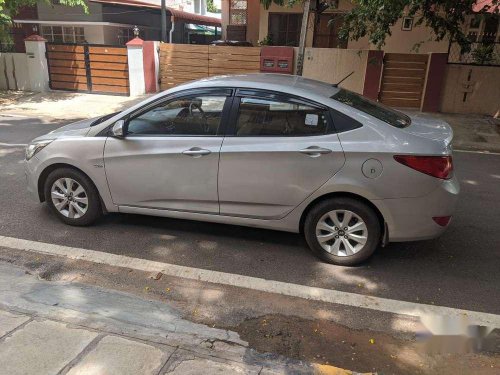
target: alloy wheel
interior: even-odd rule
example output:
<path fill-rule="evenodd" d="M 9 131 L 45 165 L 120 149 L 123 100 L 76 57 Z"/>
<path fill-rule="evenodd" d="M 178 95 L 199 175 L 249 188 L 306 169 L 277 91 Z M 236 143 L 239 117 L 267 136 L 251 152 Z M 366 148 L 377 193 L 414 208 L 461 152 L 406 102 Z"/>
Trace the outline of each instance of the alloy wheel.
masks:
<path fill-rule="evenodd" d="M 327 252 L 336 256 L 350 256 L 355 254 L 361 250 L 367 242 L 368 236 L 368 231 L 367 226 L 361 217 L 352 211 L 346 210 L 334 210 L 328 212 L 321 217 L 316 226 L 316 237 L 321 247 Z"/>
<path fill-rule="evenodd" d="M 60 178 L 53 183 L 51 190 L 51 199 L 56 209 L 64 216 L 70 218 L 77 219 L 85 215 L 88 208 L 88 198 L 87 193 L 81 184 L 71 178 Z"/>

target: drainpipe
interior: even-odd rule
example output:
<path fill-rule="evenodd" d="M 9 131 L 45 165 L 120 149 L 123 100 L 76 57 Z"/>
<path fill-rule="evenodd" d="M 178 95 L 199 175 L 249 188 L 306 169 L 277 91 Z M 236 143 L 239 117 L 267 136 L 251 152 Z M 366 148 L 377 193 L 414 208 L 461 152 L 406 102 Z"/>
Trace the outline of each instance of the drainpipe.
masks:
<path fill-rule="evenodd" d="M 161 0 L 161 36 L 160 40 L 163 42 L 166 42 L 166 0 Z"/>
<path fill-rule="evenodd" d="M 171 16 L 171 28 L 169 34 L 169 43 L 172 43 L 173 34 L 175 27 L 175 20 L 174 16 Z"/>

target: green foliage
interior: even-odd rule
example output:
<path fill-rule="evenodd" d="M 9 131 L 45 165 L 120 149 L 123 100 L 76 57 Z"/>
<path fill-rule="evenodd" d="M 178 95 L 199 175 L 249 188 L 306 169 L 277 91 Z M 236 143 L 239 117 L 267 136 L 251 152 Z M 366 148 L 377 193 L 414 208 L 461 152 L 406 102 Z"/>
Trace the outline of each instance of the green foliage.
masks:
<path fill-rule="evenodd" d="M 207 11 L 213 13 L 219 13 L 222 11 L 219 9 L 217 9 L 215 5 L 213 0 L 207 0 Z"/>
<path fill-rule="evenodd" d="M 272 46 L 274 44 L 271 36 L 269 35 L 268 35 L 263 39 L 258 41 L 258 45 L 261 46 Z"/>
<path fill-rule="evenodd" d="M 385 44 L 386 37 L 391 35 L 391 27 L 404 16 L 414 17 L 414 27 L 424 25 L 432 29 L 434 40 L 438 41 L 448 38 L 457 42 L 461 47 L 463 52 L 470 51 L 470 43 L 465 34 L 463 27 L 466 15 L 471 14 L 473 7 L 476 3 L 483 4 L 483 0 L 436 0 L 432 1 L 426 0 L 350 0 L 353 5 L 353 9 L 345 13 L 344 21 L 339 32 L 339 37 L 344 40 L 358 40 L 366 36 L 371 43 L 380 48 Z M 479 12 L 483 14 L 492 13 L 494 17 L 499 17 L 500 0 L 492 0 L 491 5 L 483 5 Z M 280 5 L 294 5 L 304 0 L 259 0 L 267 8 L 273 3 Z M 313 0 L 311 4 L 326 3 L 333 4 L 333 1 Z"/>
<path fill-rule="evenodd" d="M 494 51 L 494 44 L 481 44 L 475 48 L 471 53 L 474 63 L 482 65 L 486 65 L 490 64 L 494 61 L 496 60 L 496 55 Z"/>

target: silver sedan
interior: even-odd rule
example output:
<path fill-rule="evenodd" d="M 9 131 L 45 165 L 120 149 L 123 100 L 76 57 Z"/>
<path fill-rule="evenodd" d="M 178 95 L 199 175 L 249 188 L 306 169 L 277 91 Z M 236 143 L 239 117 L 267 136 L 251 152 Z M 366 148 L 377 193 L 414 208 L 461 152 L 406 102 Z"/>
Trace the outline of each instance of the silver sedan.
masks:
<path fill-rule="evenodd" d="M 132 213 L 239 225 L 303 233 L 311 249 L 323 260 L 339 265 L 354 265 L 368 258 L 377 248 L 391 241 L 407 241 L 433 238 L 441 234 L 449 224 L 459 192 L 459 186 L 453 172 L 451 141 L 453 132 L 447 124 L 422 115 L 408 116 L 333 85 L 294 76 L 267 74 L 251 74 L 209 78 L 182 85 L 161 93 L 121 112 L 68 125 L 32 141 L 26 150 L 25 166 L 28 189 L 39 202 L 47 202 L 56 216 L 69 225 L 90 225 L 106 212 Z"/>

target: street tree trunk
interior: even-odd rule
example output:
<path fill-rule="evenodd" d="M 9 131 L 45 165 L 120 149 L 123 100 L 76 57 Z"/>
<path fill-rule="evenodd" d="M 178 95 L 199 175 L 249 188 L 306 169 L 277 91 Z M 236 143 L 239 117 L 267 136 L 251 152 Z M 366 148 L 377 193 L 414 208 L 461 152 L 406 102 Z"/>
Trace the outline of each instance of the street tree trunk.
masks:
<path fill-rule="evenodd" d="M 301 29 L 299 45 L 299 49 L 297 61 L 296 74 L 301 76 L 302 75 L 304 59 L 305 45 L 308 27 L 309 16 L 310 10 L 310 0 L 305 0 L 304 2 L 303 15 Z"/>

